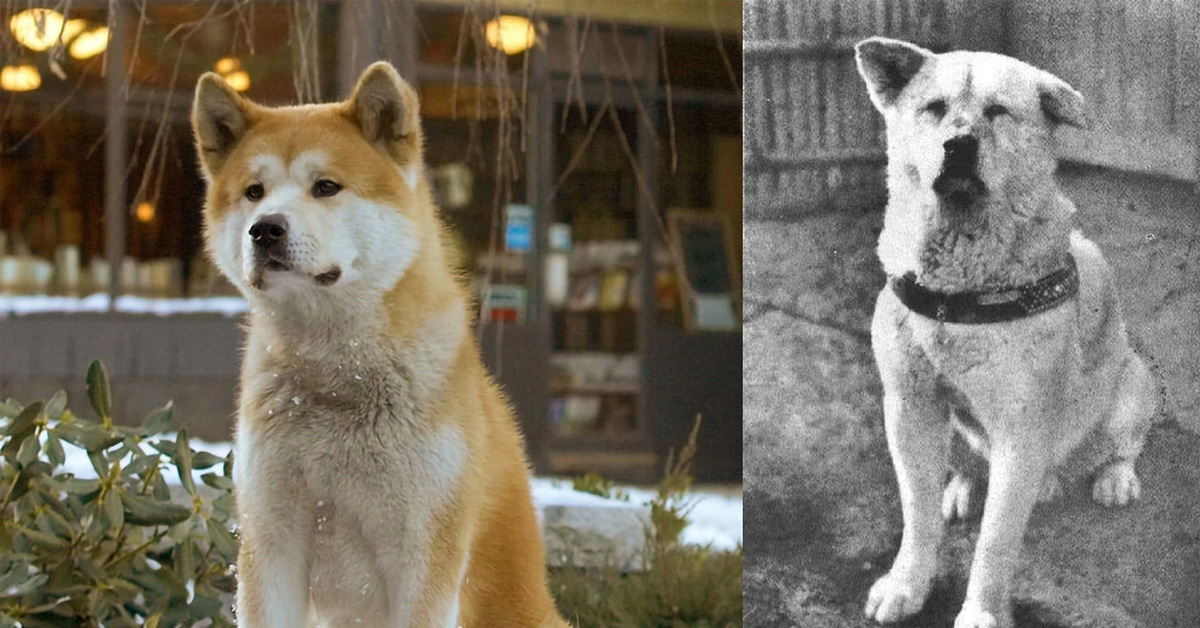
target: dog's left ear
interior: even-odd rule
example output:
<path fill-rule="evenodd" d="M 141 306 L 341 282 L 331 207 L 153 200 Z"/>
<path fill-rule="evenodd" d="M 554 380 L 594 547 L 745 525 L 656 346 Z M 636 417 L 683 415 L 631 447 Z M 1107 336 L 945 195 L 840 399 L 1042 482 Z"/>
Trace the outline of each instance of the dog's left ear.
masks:
<path fill-rule="evenodd" d="M 1046 78 L 1038 87 L 1041 108 L 1044 114 L 1050 122 L 1056 125 L 1064 124 L 1083 129 L 1088 128 L 1088 120 L 1085 110 L 1083 96 L 1068 84 L 1055 76 L 1047 74 Z"/>
<path fill-rule="evenodd" d="M 363 73 L 346 105 L 345 115 L 359 126 L 365 138 L 374 146 L 395 162 L 406 167 L 420 158 L 421 146 L 418 97 L 390 63 L 380 61 L 372 64 Z"/>
<path fill-rule="evenodd" d="M 230 154 L 257 118 L 258 106 L 244 99 L 217 74 L 208 72 L 199 79 L 194 97 L 192 123 L 202 169 L 206 176 L 211 177 L 222 167 Z"/>
<path fill-rule="evenodd" d="M 881 37 L 873 37 L 857 43 L 855 48 L 858 71 L 866 83 L 872 101 L 881 112 L 891 106 L 902 91 L 927 62 L 934 58 L 934 52 L 903 41 Z"/>

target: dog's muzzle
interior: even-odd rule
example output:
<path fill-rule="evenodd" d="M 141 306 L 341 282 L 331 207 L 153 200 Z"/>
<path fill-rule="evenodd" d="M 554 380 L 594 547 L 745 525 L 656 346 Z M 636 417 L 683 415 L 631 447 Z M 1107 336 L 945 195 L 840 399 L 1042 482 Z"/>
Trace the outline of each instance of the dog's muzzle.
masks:
<path fill-rule="evenodd" d="M 287 238 L 288 226 L 286 218 L 278 213 L 263 216 L 249 228 L 248 234 L 254 246 L 254 254 L 256 265 L 261 265 L 267 270 L 287 270 L 289 266 L 287 255 Z"/>
<path fill-rule="evenodd" d="M 952 138 L 944 143 L 944 159 L 941 172 L 933 182 L 933 190 L 940 197 L 955 207 L 965 207 L 987 193 L 985 183 L 978 177 L 979 153 L 979 139 L 970 135 L 963 135 Z"/>
<path fill-rule="evenodd" d="M 271 214 L 260 217 L 249 229 L 248 234 L 253 245 L 253 257 L 254 269 L 250 278 L 251 285 L 262 290 L 264 285 L 263 276 L 267 271 L 276 271 L 280 272 L 293 270 L 293 263 L 288 254 L 288 238 L 289 226 L 286 217 L 280 214 Z M 336 284 L 342 276 L 342 269 L 335 265 L 325 271 L 310 276 L 318 285 L 327 287 Z"/>

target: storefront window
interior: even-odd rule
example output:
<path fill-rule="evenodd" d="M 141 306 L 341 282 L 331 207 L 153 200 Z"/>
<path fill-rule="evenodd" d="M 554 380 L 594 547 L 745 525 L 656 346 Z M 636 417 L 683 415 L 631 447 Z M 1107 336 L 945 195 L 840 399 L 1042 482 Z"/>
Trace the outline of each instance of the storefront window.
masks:
<path fill-rule="evenodd" d="M 318 52 L 334 48 L 331 7 L 319 4 L 311 14 L 280 5 L 257 3 L 214 5 L 154 3 L 138 13 L 121 4 L 111 5 L 122 12 L 118 46 L 103 36 L 96 54 L 83 60 L 51 49 L 37 52 L 21 44 L 15 54 L 36 68 L 42 81 L 36 90 L 0 92 L 4 105 L 0 125 L 0 288 L 5 294 L 77 296 L 107 292 L 111 273 L 119 273 L 123 294 L 143 297 L 168 298 L 234 295 L 234 290 L 218 274 L 202 252 L 201 213 L 204 194 L 192 141 L 189 117 L 193 85 L 202 73 L 216 70 L 234 87 L 256 101 L 275 105 L 323 99 L 333 87 L 333 55 Z M 105 250 L 105 136 L 115 114 L 124 119 L 126 153 L 124 179 L 126 205 L 124 258 L 119 269 L 110 269 Z M 105 108 L 104 50 L 109 46 L 122 52 L 122 104 L 117 112 Z M 80 38 L 111 23 L 106 11 L 85 8 L 62 17 L 69 22 L 84 20 Z M 63 31 L 63 46 L 70 52 L 76 40 Z M 294 36 L 298 26 L 307 37 Z"/>
<path fill-rule="evenodd" d="M 638 279 L 641 265 L 641 249 L 638 234 L 637 120 L 633 111 L 587 108 L 585 117 L 569 105 L 556 108 L 556 125 L 561 131 L 556 146 L 553 206 L 556 221 L 550 226 L 546 295 L 553 312 L 552 394 L 550 418 L 558 436 L 631 434 L 639 429 L 637 397 L 640 393 L 640 361 L 637 344 Z"/>

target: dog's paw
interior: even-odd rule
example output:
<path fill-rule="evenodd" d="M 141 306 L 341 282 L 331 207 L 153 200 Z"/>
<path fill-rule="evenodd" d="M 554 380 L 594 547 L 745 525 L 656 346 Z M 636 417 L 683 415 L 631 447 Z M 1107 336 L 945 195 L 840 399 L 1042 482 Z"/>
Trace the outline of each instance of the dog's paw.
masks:
<path fill-rule="evenodd" d="M 964 520 L 969 516 L 971 500 L 974 483 L 969 477 L 956 473 L 951 478 L 943 491 L 942 502 L 942 516 L 947 521 L 952 521 L 957 518 Z"/>
<path fill-rule="evenodd" d="M 1135 473 L 1133 462 L 1128 460 L 1119 460 L 1105 465 L 1099 473 L 1093 484 L 1093 499 L 1099 503 L 1108 507 L 1125 505 L 1140 498 L 1141 489 L 1139 481 Z"/>
<path fill-rule="evenodd" d="M 1058 475 L 1052 472 L 1048 472 L 1044 478 L 1037 498 L 1038 503 L 1050 502 L 1056 500 L 1064 495 L 1064 490 Z"/>
<path fill-rule="evenodd" d="M 925 602 L 929 589 L 929 583 L 914 585 L 907 579 L 889 573 L 878 579 L 871 588 L 864 611 L 867 617 L 879 622 L 888 623 L 898 621 L 919 611 Z"/>
<path fill-rule="evenodd" d="M 966 601 L 955 619 L 954 628 L 1008 628 L 1012 622 L 1004 621 L 1005 615 L 986 611 L 978 602 Z"/>

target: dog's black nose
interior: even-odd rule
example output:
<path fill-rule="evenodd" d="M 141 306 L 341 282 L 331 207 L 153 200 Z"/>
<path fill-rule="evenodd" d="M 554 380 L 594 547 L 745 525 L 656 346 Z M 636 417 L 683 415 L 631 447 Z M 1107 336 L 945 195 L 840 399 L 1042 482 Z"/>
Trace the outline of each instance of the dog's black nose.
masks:
<path fill-rule="evenodd" d="M 950 139 L 944 143 L 945 159 L 947 166 L 960 168 L 964 170 L 973 170 L 978 159 L 979 141 L 974 135 L 961 135 Z"/>
<path fill-rule="evenodd" d="M 287 222 L 285 217 L 279 214 L 270 214 L 262 217 L 250 227 L 249 233 L 255 246 L 266 249 L 285 238 L 287 233 Z"/>

